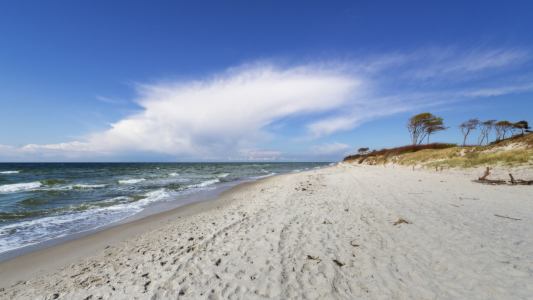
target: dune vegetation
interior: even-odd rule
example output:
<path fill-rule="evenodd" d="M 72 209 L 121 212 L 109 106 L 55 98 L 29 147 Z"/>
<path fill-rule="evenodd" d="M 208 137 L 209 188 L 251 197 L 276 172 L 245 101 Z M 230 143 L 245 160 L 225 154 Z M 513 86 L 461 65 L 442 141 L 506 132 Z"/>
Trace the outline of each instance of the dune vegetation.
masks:
<path fill-rule="evenodd" d="M 485 146 L 458 146 L 455 144 L 446 144 L 436 143 L 425 145 L 410 145 L 391 149 L 387 149 L 349 156 L 343 160 L 362 164 L 381 165 L 390 163 L 407 166 L 414 165 L 430 168 L 438 167 L 443 168 L 453 168 L 458 167 L 465 168 L 474 167 L 482 165 L 493 165 L 500 164 L 508 166 L 533 165 L 533 134 L 520 134 L 491 145 Z"/>

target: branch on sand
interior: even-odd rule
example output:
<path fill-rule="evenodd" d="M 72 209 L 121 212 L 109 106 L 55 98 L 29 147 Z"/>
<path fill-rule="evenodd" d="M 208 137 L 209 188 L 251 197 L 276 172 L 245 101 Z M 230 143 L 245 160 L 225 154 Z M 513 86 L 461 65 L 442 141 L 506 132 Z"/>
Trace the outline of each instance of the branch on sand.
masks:
<path fill-rule="evenodd" d="M 393 224 L 396 225 L 403 223 L 410 224 L 411 224 L 413 223 L 405 220 L 400 216 L 398 216 L 399 218 L 400 219 Z"/>

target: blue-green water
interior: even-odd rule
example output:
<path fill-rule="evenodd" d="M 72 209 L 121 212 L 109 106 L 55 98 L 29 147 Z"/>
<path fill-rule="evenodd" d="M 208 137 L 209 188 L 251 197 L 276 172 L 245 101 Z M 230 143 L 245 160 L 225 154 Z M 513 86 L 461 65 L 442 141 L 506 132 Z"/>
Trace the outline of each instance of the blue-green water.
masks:
<path fill-rule="evenodd" d="M 166 201 L 175 201 L 188 195 L 221 186 L 234 185 L 238 183 L 272 175 L 324 167 L 331 163 L 63 163 L 2 163 L 0 167 L 0 252 L 2 252 L 54 238 L 95 228 L 120 220 L 138 213 L 152 205 Z"/>

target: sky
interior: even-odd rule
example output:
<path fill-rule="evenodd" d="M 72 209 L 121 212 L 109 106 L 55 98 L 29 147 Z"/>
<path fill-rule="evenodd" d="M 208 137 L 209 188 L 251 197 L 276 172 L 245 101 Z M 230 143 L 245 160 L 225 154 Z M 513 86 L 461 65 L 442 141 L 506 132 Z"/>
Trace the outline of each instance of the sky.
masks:
<path fill-rule="evenodd" d="M 457 125 L 471 118 L 533 122 L 533 1 L 116 1 L 33 1 L 19 0 L 0 3 L 0 162 L 203 162 L 236 161 L 339 161 L 363 147 L 378 149 L 409 145 L 411 141 L 405 125 L 409 117 L 426 111 L 442 118 L 448 130 L 431 136 L 430 142 L 462 143 L 463 137 Z M 467 139 L 467 144 L 476 144 L 480 132 L 476 129 Z"/>

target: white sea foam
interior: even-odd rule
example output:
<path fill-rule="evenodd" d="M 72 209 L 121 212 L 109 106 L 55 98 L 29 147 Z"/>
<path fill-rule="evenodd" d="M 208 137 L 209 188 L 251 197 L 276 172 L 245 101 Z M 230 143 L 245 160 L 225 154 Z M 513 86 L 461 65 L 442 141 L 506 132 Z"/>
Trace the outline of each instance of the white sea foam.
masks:
<path fill-rule="evenodd" d="M 121 184 L 133 184 L 146 180 L 143 178 L 139 179 L 136 179 L 122 180 L 117 181 Z"/>
<path fill-rule="evenodd" d="M 266 175 L 264 175 L 255 177 L 253 178 L 257 179 L 273 176 L 277 174 L 277 173 L 274 172 Z"/>
<path fill-rule="evenodd" d="M 228 173 L 224 173 L 219 175 L 216 177 L 222 178 L 226 177 L 231 174 Z"/>
<path fill-rule="evenodd" d="M 291 172 L 300 172 L 302 170 L 296 169 L 298 170 L 294 170 Z"/>
<path fill-rule="evenodd" d="M 19 191 L 31 190 L 39 187 L 43 185 L 38 181 L 35 182 L 27 183 L 23 183 L 4 185 L 0 186 L 0 193 L 18 192 Z"/>
<path fill-rule="evenodd" d="M 102 226 L 125 218 L 140 212 L 147 206 L 152 203 L 161 201 L 168 197 L 169 193 L 164 189 L 158 189 L 145 194 L 146 198 L 135 202 L 128 202 L 132 199 L 127 196 L 122 196 L 103 201 L 118 204 L 105 207 L 89 206 L 89 209 L 82 211 L 76 211 L 76 206 L 74 205 L 60 215 L 56 216 L 49 216 L 7 225 L 8 226 L 0 226 L 0 234 L 3 240 L 0 244 L 0 253 L 6 251 L 29 245 L 35 244 L 42 241 Z"/>
<path fill-rule="evenodd" d="M 131 204 L 138 206 L 143 206 L 147 204 L 159 201 L 169 196 L 169 193 L 164 189 L 159 189 L 157 190 L 151 191 L 145 194 L 147 197 L 143 199 Z"/>
<path fill-rule="evenodd" d="M 215 183 L 220 182 L 220 180 L 218 179 L 215 179 L 211 180 L 205 181 L 195 185 L 190 186 L 192 187 L 203 187 L 211 185 Z"/>
<path fill-rule="evenodd" d="M 127 202 L 127 201 L 132 199 L 131 197 L 125 196 L 121 196 L 117 197 L 102 201 L 104 203 L 118 203 Z"/>
<path fill-rule="evenodd" d="M 172 173 L 168 175 L 172 176 L 177 176 L 180 174 L 176 173 Z"/>
<path fill-rule="evenodd" d="M 81 184 L 77 185 L 74 185 L 74 187 L 85 188 L 99 188 L 104 187 L 107 185 L 105 184 L 90 185 L 86 185 Z"/>
<path fill-rule="evenodd" d="M 106 184 L 91 185 L 77 184 L 78 185 L 67 186 L 62 189 L 88 189 L 97 188 L 101 188 L 106 186 Z"/>
<path fill-rule="evenodd" d="M 0 174 L 13 174 L 18 173 L 21 171 L 0 171 Z"/>

